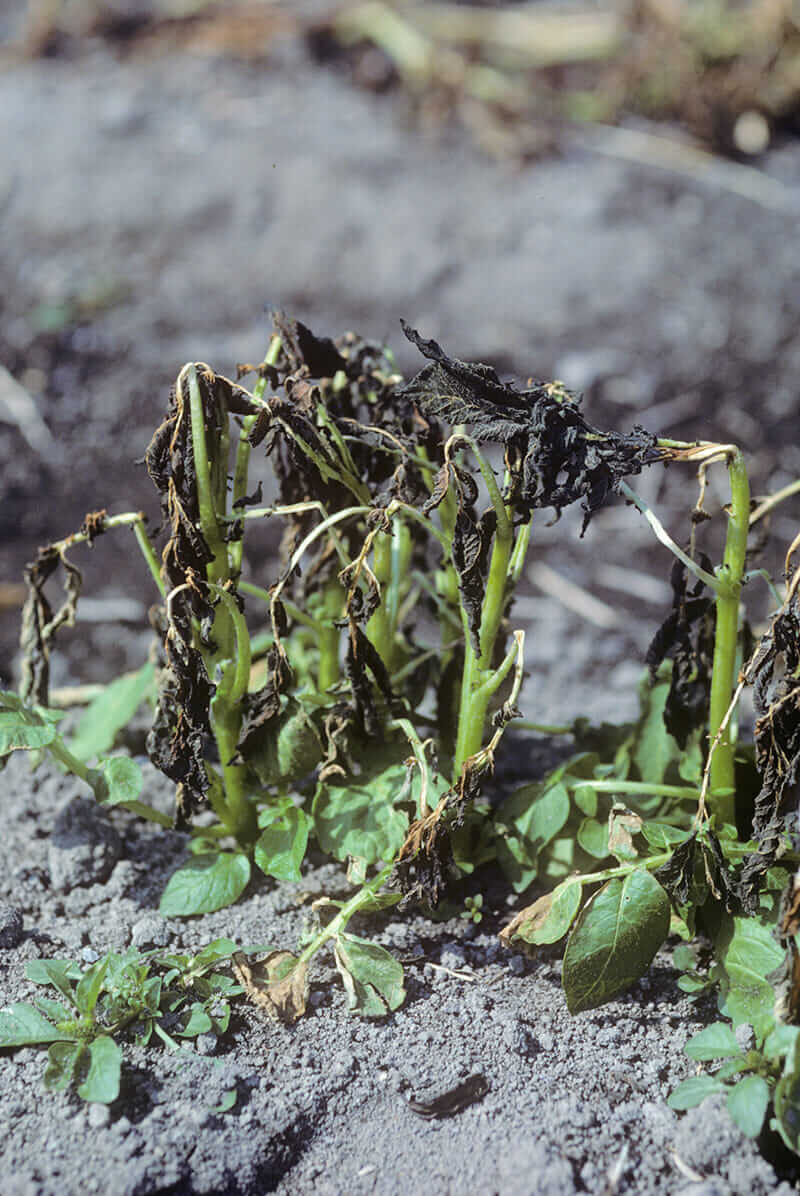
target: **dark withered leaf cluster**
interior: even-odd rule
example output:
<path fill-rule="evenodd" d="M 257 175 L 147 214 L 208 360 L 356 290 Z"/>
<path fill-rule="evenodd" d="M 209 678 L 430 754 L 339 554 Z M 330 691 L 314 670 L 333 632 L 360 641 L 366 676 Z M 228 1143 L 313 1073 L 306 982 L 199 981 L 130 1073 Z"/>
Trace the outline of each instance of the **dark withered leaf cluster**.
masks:
<path fill-rule="evenodd" d="M 705 828 L 701 838 L 697 831 L 675 848 L 669 860 L 657 870 L 653 874 L 678 907 L 687 906 L 693 899 L 693 891 L 699 866 L 705 883 L 715 898 L 721 902 L 729 912 L 739 912 L 740 900 L 738 879 L 727 863 L 720 842 L 714 833 Z"/>
<path fill-rule="evenodd" d="M 164 614 L 163 645 L 165 664 L 160 673 L 158 701 L 153 725 L 147 739 L 147 750 L 155 766 L 176 783 L 176 821 L 180 826 L 203 801 L 209 785 L 204 755 L 210 732 L 210 702 L 215 690 L 196 642 L 195 625 L 199 624 L 201 635 L 209 635 L 215 612 L 206 583 L 206 567 L 214 557 L 198 525 L 199 516 L 188 390 L 186 378 L 170 395 L 168 415 L 156 431 L 146 452 L 145 464 L 161 498 L 162 519 L 169 535 L 162 556 L 162 569 L 168 590 L 179 590 L 168 601 Z M 210 459 L 214 459 L 216 447 L 228 421 L 228 410 L 250 415 L 253 409 L 241 389 L 201 365 L 196 367 Z"/>
<path fill-rule="evenodd" d="M 82 584 L 82 574 L 68 559 L 64 550 L 55 545 L 40 549 L 35 560 L 27 565 L 24 574 L 27 594 L 22 613 L 20 638 L 21 664 L 20 696 L 25 703 L 45 706 L 49 705 L 49 667 L 51 643 L 58 629 L 65 624 L 72 625 Z M 45 584 L 60 567 L 64 572 L 64 600 L 55 613 L 45 593 Z"/>
<path fill-rule="evenodd" d="M 687 585 L 688 571 L 681 561 L 675 560 L 671 570 L 672 604 L 670 612 L 649 645 L 645 659 L 654 683 L 659 664 L 670 657 L 673 661 L 670 687 L 664 711 L 664 725 L 683 750 L 692 732 L 707 727 L 709 709 L 713 658 L 716 607 L 713 598 L 704 594 L 705 584 L 700 580 L 690 589 Z M 710 574 L 714 568 L 706 555 L 701 554 L 699 565 Z"/>
<path fill-rule="evenodd" d="M 629 435 L 600 432 L 587 424 L 573 398 L 541 382 L 523 391 L 502 382 L 493 368 L 448 357 L 436 341 L 424 339 L 403 321 L 405 335 L 431 363 L 399 391 L 402 397 L 415 401 L 426 416 L 436 417 L 452 425 L 467 424 L 476 441 L 503 443 L 512 480 L 508 500 L 520 516 L 526 519 L 534 509 L 553 507 L 557 513 L 579 499 L 584 513 L 582 535 L 593 514 L 626 477 L 638 474 L 644 466 L 663 459 L 655 437 L 637 426 Z"/>
<path fill-rule="evenodd" d="M 778 856 L 787 835 L 797 842 L 798 784 L 800 777 L 800 587 L 796 573 L 784 604 L 773 618 L 745 671 L 745 677 L 753 686 L 756 721 L 755 729 L 756 763 L 761 775 L 761 788 L 755 800 L 752 835 L 758 841 L 758 850 L 744 860 L 741 878 L 742 896 L 746 909 L 753 912 L 757 906 L 759 889 L 762 878 Z"/>

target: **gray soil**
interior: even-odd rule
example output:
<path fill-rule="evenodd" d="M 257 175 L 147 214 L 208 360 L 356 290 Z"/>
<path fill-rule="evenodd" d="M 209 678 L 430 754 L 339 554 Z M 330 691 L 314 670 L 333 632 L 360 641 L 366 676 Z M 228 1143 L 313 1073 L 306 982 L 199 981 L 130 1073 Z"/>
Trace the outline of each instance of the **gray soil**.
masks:
<path fill-rule="evenodd" d="M 299 40 L 285 39 L 261 65 L 155 51 L 120 56 L 91 41 L 61 57 L 8 65 L 0 76 L 1 145 L 0 350 L 6 369 L 31 395 L 39 421 L 18 422 L 7 377 L 0 390 L 0 581 L 12 586 L 38 544 L 76 529 L 87 509 L 157 509 L 139 459 L 184 360 L 207 360 L 223 373 L 262 354 L 268 332 L 264 304 L 281 306 L 325 335 L 350 328 L 390 342 L 406 372 L 420 365 L 398 329 L 401 315 L 456 355 L 489 362 L 516 376 L 560 377 L 585 394 L 591 422 L 627 430 L 635 421 L 670 436 L 742 442 L 750 456 L 756 492 L 773 490 L 798 476 L 800 147 L 779 143 L 760 164 L 758 198 L 741 194 L 753 179 L 724 164 L 707 173 L 621 160 L 622 144 L 609 134 L 532 165 L 489 162 L 454 124 L 421 137 L 402 98 L 357 92 L 345 76 L 312 63 Z M 109 1110 L 41 1089 L 44 1055 L 30 1048 L 0 1058 L 0 1191 L 17 1196 L 171 1193 L 696 1193 L 785 1193 L 795 1190 L 713 1102 L 683 1118 L 668 1110 L 666 1095 L 693 1067 L 681 1052 L 687 1037 L 714 1017 L 713 1003 L 691 1003 L 677 988 L 667 949 L 631 993 L 596 1012 L 568 1016 L 553 951 L 528 959 L 502 951 L 495 934 L 519 904 L 493 873 L 475 879 L 488 913 L 479 926 L 407 916 L 372 918 L 360 929 L 408 961 L 406 1005 L 379 1023 L 350 1017 L 330 958 L 314 965 L 310 1015 L 288 1030 L 238 1006 L 228 1034 L 179 1053 L 127 1047 L 122 1096 Z M 339 896 L 347 885 L 340 871 L 313 857 L 299 889 L 257 880 L 237 907 L 186 922 L 157 916 L 158 893 L 184 854 L 186 838 L 89 805 L 82 785 L 15 755 L 0 775 L 0 1004 L 35 995 L 23 972 L 26 960 L 154 945 L 196 949 L 218 936 L 293 948 L 308 916 L 307 894 Z M 634 712 L 643 651 L 669 600 L 668 565 L 635 512 L 618 504 L 599 515 L 582 542 L 574 517 L 540 530 L 517 614 L 531 649 L 523 712 L 530 720 L 625 719 Z M 54 661 L 53 684 L 109 679 L 147 652 L 146 607 L 154 598 L 126 533 L 77 556 L 90 600 Z M 638 485 L 679 540 L 685 538 L 696 484 L 675 469 L 643 477 Z M 487 1078 L 488 1095 L 448 1120 L 424 1121 L 409 1108 L 409 1098 L 429 1100 L 475 1072 Z M 764 560 L 774 565 L 797 530 L 798 501 L 773 520 Z M 14 680 L 15 609 L 0 610 L 0 683 Z M 521 777 L 541 773 L 545 753 L 520 746 L 513 765 Z M 169 807 L 168 785 L 147 765 L 147 800 Z M 251 553 L 250 574 L 267 585 L 273 561 Z M 238 1102 L 227 1115 L 210 1112 L 232 1086 Z"/>

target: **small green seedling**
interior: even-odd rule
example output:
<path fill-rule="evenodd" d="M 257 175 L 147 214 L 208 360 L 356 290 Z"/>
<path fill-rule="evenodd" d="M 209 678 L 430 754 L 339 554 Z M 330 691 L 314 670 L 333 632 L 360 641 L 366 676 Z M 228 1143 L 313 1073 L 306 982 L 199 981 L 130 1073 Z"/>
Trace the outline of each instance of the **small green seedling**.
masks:
<path fill-rule="evenodd" d="M 180 1050 L 180 1041 L 206 1033 L 225 1034 L 230 1020 L 230 999 L 242 993 L 242 989 L 224 970 L 237 946 L 229 940 L 219 939 L 194 956 L 153 951 L 141 953 L 133 947 L 124 953 L 109 953 L 87 967 L 69 959 L 32 960 L 26 966 L 26 978 L 34 984 L 55 989 L 60 999 L 41 995 L 33 1002 L 16 1002 L 0 1011 L 0 1050 L 48 1044 L 48 1061 L 43 1085 L 50 1090 L 74 1088 L 85 1101 L 110 1104 L 119 1096 L 123 1056 L 120 1040 L 147 1046 L 154 1037 L 172 1051 Z"/>
<path fill-rule="evenodd" d="M 466 896 L 464 903 L 464 910 L 460 913 L 460 917 L 475 924 L 479 924 L 482 920 L 483 916 L 483 897 L 480 893 L 473 896 Z"/>

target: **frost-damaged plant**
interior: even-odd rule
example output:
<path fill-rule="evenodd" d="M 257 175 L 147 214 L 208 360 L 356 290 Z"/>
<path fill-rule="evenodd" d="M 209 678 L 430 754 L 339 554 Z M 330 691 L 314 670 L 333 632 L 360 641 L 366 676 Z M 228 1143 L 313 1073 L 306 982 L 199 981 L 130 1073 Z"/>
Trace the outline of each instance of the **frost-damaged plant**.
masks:
<path fill-rule="evenodd" d="M 116 729 L 154 686 L 155 716 L 147 746 L 152 760 L 176 784 L 176 821 L 192 831 L 192 859 L 169 880 L 160 909 L 175 916 L 221 909 L 244 892 L 253 864 L 278 881 L 298 882 L 309 841 L 346 864 L 354 895 L 317 904 L 318 923 L 297 954 L 280 953 L 243 978 L 253 999 L 288 1020 L 304 1009 L 307 963 L 330 943 L 352 1007 L 370 1015 L 398 1007 L 404 997 L 402 968 L 386 951 L 347 931 L 353 915 L 412 900 L 435 907 L 451 874 L 496 858 L 518 894 L 536 883 L 550 889 L 504 929 L 503 939 L 529 949 L 567 937 L 562 978 L 572 1012 L 602 1004 L 640 977 L 671 930 L 690 940 L 699 929 L 712 937 L 724 1013 L 753 1025 L 752 992 L 774 992 L 767 976 L 786 952 L 774 939 L 779 894 L 800 858 L 792 836 L 800 742 L 797 587 L 794 580 L 761 646 L 736 680 L 749 649 L 740 610 L 751 511 L 744 457 L 736 446 L 663 440 L 637 427 L 628 436 L 594 429 L 561 383 L 504 384 L 491 367 L 460 361 L 403 325 L 428 364 L 405 385 L 385 350 L 349 335 L 333 343 L 280 314 L 265 361 L 231 381 L 201 363 L 183 367 L 145 461 L 161 497 L 166 542 L 159 562 L 139 515 L 91 515 L 78 535 L 46 548 L 28 571 L 22 695 L 3 695 L 0 749 L 47 749 L 92 786 L 99 800 L 158 818 L 140 799 L 140 775 L 127 757 L 106 756 Z M 494 809 L 480 796 L 521 693 L 524 635 L 509 624 L 515 586 L 522 575 L 536 510 L 582 503 L 584 532 L 594 512 L 615 492 L 638 507 L 674 557 L 672 609 L 651 643 L 638 723 L 621 728 L 572 727 L 578 751 L 545 779 L 524 786 Z M 73 615 L 81 577 L 66 556 L 71 545 L 119 525 L 132 526 L 163 597 L 155 621 L 162 642 L 154 678 L 151 665 L 113 686 L 68 743 L 47 703 L 47 660 L 53 633 Z M 676 543 L 626 481 L 651 464 L 671 462 L 698 467 L 701 487 L 685 550 Z M 708 470 L 715 461 L 727 465 L 731 492 L 723 560 L 716 569 L 697 546 Z M 280 572 L 250 580 L 244 536 L 257 519 L 283 528 Z M 736 696 L 753 681 L 758 712 L 755 753 L 737 742 Z M 277 484 L 271 503 L 249 481 L 253 449 L 270 456 Z M 43 585 L 59 565 L 66 571 L 67 600 L 54 614 Z M 258 375 L 251 391 L 240 383 L 250 371 Z"/>

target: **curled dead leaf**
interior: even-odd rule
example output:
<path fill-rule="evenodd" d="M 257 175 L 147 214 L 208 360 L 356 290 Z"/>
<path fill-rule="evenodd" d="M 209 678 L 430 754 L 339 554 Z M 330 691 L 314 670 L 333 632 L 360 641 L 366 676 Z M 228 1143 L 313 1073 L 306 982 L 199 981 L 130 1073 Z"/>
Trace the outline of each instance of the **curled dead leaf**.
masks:
<path fill-rule="evenodd" d="M 242 985 L 249 999 L 272 1018 L 290 1024 L 298 1020 L 306 1011 L 308 992 L 307 965 L 299 963 L 290 951 L 278 950 L 256 959 L 251 960 L 242 952 L 235 953 L 232 958 L 232 965 L 235 976 Z"/>

